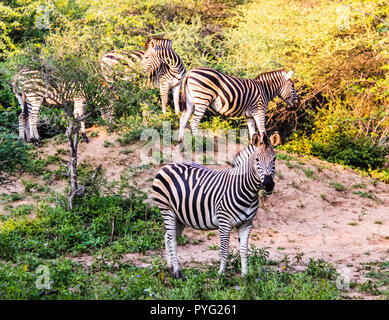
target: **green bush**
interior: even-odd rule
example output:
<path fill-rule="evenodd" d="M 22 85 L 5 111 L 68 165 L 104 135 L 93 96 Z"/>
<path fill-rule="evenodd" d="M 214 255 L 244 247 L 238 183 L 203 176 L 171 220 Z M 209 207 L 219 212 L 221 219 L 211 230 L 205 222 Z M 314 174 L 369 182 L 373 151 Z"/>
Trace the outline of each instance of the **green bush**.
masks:
<path fill-rule="evenodd" d="M 360 120 L 353 117 L 341 106 L 331 106 L 328 108 L 322 108 L 315 116 L 314 127 L 309 137 L 305 132 L 294 133 L 288 143 L 280 147 L 283 150 L 317 156 L 322 159 L 332 162 L 366 170 L 379 168 L 383 166 L 386 160 L 386 156 L 389 152 L 389 146 L 379 144 L 378 141 L 374 141 L 371 136 L 367 135 L 361 134 L 355 125 Z"/>
<path fill-rule="evenodd" d="M 29 146 L 18 140 L 16 136 L 12 134 L 0 132 L 0 184 L 4 183 L 19 173 L 23 171 L 28 162 L 29 158 Z"/>
<path fill-rule="evenodd" d="M 134 188 L 129 188 L 126 196 L 122 194 L 102 196 L 96 195 L 90 195 L 78 200 L 74 210 L 69 212 L 58 205 L 41 204 L 30 210 L 36 217 L 32 219 L 27 215 L 11 215 L 0 224 L 0 259 L 14 260 L 20 256 L 28 253 L 39 258 L 54 258 L 70 252 L 75 254 L 98 249 L 116 242 L 120 244 L 121 251 L 129 252 L 160 248 L 163 244 L 164 227 L 158 210 L 145 202 L 146 195 Z M 57 197 L 57 201 L 62 202 Z"/>

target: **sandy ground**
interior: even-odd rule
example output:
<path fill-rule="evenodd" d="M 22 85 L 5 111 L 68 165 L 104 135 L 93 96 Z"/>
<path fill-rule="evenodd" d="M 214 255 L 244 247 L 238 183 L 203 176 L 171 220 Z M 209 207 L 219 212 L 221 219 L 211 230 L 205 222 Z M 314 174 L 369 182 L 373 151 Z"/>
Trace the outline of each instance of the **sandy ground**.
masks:
<path fill-rule="evenodd" d="M 372 183 L 371 179 L 362 177 L 352 170 L 315 159 L 306 159 L 295 155 L 295 160 L 277 160 L 276 167 L 275 188 L 273 194 L 262 199 L 254 224 L 249 243 L 259 247 L 267 247 L 270 254 L 270 259 L 281 259 L 288 254 L 292 266 L 297 270 L 309 261 L 309 258 L 323 259 L 334 264 L 338 271 L 348 274 L 352 281 L 360 281 L 364 279 L 359 265 L 364 262 L 389 260 L 389 185 L 380 182 Z M 90 144 L 81 144 L 79 152 L 79 163 L 86 161 L 93 165 L 102 164 L 108 181 L 119 180 L 122 173 L 133 176 L 129 179 L 149 194 L 153 178 L 161 166 L 141 167 L 140 155 L 142 151 L 142 144 L 138 143 L 130 146 L 119 146 L 114 135 L 108 135 L 102 128 L 90 128 L 88 132 L 99 131 L 98 136 L 90 139 Z M 213 248 L 219 244 L 217 230 L 213 235 L 208 232 L 186 229 L 183 234 L 189 239 L 188 244 L 179 247 L 178 252 L 181 263 L 187 265 L 218 260 L 219 252 Z M 138 254 L 127 254 L 124 259 L 132 261 L 136 264 L 143 265 L 156 256 L 163 257 L 164 251 L 160 250 Z M 47 142 L 43 149 L 45 155 L 54 154 L 58 148 L 66 148 L 66 144 L 62 145 L 51 145 Z M 230 246 L 236 249 L 240 248 L 235 230 L 231 237 Z M 24 189 L 19 181 L 8 191 L 0 189 L 0 193 L 13 191 L 20 192 Z M 92 261 L 92 257 L 84 255 L 74 259 L 89 265 Z M 330 182 L 337 182 L 347 187 L 346 191 L 336 191 Z M 373 194 L 374 199 L 364 198 L 354 192 L 358 191 Z M 14 203 L 15 205 L 37 201 L 29 198 Z M 303 253 L 302 262 L 297 263 L 294 257 L 299 253 Z M 228 168 L 228 164 L 208 166 L 217 169 Z M 52 184 L 53 188 L 63 189 L 64 183 Z M 308 177 L 303 171 L 312 171 L 312 176 Z M 113 144 L 104 148 L 105 140 Z"/>

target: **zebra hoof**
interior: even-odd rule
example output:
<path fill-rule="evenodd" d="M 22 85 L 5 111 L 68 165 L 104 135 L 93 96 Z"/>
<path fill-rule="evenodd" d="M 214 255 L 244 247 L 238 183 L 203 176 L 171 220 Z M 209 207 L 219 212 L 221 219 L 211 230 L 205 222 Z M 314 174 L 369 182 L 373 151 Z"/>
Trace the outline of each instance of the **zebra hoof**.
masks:
<path fill-rule="evenodd" d="M 180 270 L 176 272 L 173 274 L 173 277 L 176 279 L 180 279 L 184 281 L 186 280 L 184 276 L 182 274 Z"/>
<path fill-rule="evenodd" d="M 89 140 L 86 134 L 87 133 L 82 133 L 83 141 L 87 143 L 89 143 Z"/>
<path fill-rule="evenodd" d="M 42 141 L 41 143 L 40 139 L 31 138 L 29 142 L 30 142 L 39 147 L 43 146 L 42 145 Z"/>
<path fill-rule="evenodd" d="M 170 273 L 172 276 L 174 274 L 173 270 L 173 266 L 167 266 L 167 270 L 169 274 Z"/>

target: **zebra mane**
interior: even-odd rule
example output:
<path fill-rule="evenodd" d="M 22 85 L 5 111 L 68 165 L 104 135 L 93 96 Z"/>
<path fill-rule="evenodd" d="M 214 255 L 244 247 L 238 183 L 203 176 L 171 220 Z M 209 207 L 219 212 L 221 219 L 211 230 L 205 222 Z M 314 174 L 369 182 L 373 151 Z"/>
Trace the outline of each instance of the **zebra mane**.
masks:
<path fill-rule="evenodd" d="M 236 154 L 233 159 L 232 167 L 235 168 L 240 167 L 240 165 L 244 162 L 252 155 L 255 150 L 254 145 L 252 144 L 248 144 L 250 145 L 246 147 Z"/>
<path fill-rule="evenodd" d="M 184 161 L 183 164 L 198 168 L 210 171 L 212 170 L 204 166 L 194 162 L 190 161 Z"/>
<path fill-rule="evenodd" d="M 283 69 L 282 67 L 281 69 L 270 71 L 263 72 L 256 76 L 255 79 L 256 80 L 262 80 L 265 76 L 270 75 L 278 75 L 285 71 L 284 67 Z"/>
<path fill-rule="evenodd" d="M 152 41 L 158 46 L 172 49 L 172 40 L 159 37 L 151 37 L 147 39 L 145 45 L 146 50 L 148 49 Z"/>

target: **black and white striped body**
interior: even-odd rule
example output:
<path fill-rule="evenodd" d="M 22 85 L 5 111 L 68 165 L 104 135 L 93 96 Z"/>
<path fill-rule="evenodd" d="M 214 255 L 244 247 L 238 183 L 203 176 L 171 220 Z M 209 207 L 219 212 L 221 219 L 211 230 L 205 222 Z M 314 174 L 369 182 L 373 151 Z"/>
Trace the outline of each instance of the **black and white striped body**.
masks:
<path fill-rule="evenodd" d="M 256 126 L 262 136 L 265 132 L 265 113 L 269 102 L 278 95 L 291 106 L 295 106 L 299 104 L 299 99 L 295 90 L 293 83 L 290 79 L 292 73 L 288 73 L 283 69 L 264 73 L 258 76 L 257 79 L 243 79 L 230 76 L 216 70 L 208 68 L 194 68 L 186 74 L 182 84 L 182 95 L 181 100 L 183 113 L 180 120 L 180 129 L 179 140 L 183 142 L 185 126 L 193 112 L 193 116 L 191 122 L 192 133 L 196 135 L 199 123 L 208 107 L 219 114 L 232 117 L 245 116 L 247 120 L 251 138 L 256 131 Z"/>
<path fill-rule="evenodd" d="M 119 51 L 113 50 L 105 54 L 104 54 L 100 60 L 100 64 L 101 68 L 105 81 L 111 85 L 115 83 L 117 79 L 114 78 L 114 68 L 118 66 L 118 65 L 122 67 L 125 75 L 121 80 L 130 80 L 133 76 L 132 72 L 136 65 L 136 64 L 141 63 L 143 57 L 144 51 L 134 50 L 129 52 Z"/>
<path fill-rule="evenodd" d="M 122 81 L 128 81 L 133 80 L 136 76 L 135 72 L 136 65 L 141 63 L 143 56 L 144 52 L 139 50 L 134 50 L 129 52 L 113 50 L 101 56 L 100 63 L 101 70 L 105 81 L 104 85 L 109 87 L 109 88 L 117 100 L 119 100 L 117 93 L 117 89 L 114 84 L 119 80 Z M 114 101 L 111 100 L 108 106 L 103 110 L 101 110 L 101 114 L 104 120 L 108 120 L 112 122 L 114 118 L 113 109 L 113 105 Z M 148 81 L 152 81 L 153 76 L 151 74 Z"/>
<path fill-rule="evenodd" d="M 158 173 L 153 182 L 153 191 L 154 199 L 161 212 L 166 228 L 165 244 L 166 248 L 168 267 L 173 267 L 174 275 L 180 277 L 180 269 L 177 257 L 176 236 L 180 234 L 185 227 L 189 227 L 202 230 L 219 230 L 220 238 L 221 266 L 219 272 L 224 272 L 229 249 L 229 242 L 230 232 L 233 227 L 237 227 L 239 231 L 242 261 L 242 273 L 247 274 L 247 260 L 248 238 L 252 225 L 252 221 L 258 209 L 259 200 L 258 191 L 262 188 L 267 193 L 271 193 L 274 187 L 273 181 L 275 166 L 275 157 L 272 145 L 266 137 L 262 143 L 259 134 L 254 134 L 253 143 L 236 156 L 233 168 L 221 171 L 211 170 L 203 166 L 191 163 L 173 163 L 162 168 Z M 274 140 L 273 135 L 270 140 Z"/>
<path fill-rule="evenodd" d="M 142 62 L 144 70 L 149 74 L 155 73 L 160 87 L 160 92 L 162 103 L 162 112 L 166 114 L 168 101 L 168 93 L 171 88 L 172 90 L 176 115 L 179 113 L 179 92 L 182 80 L 186 71 L 185 67 L 180 57 L 172 48 L 172 44 L 171 40 L 165 39 L 153 38 L 146 43 L 146 49 Z"/>
<path fill-rule="evenodd" d="M 27 68 L 22 68 L 13 80 L 13 90 L 21 107 L 22 111 L 19 117 L 19 139 L 23 140 L 32 141 L 40 145 L 40 138 L 38 132 L 38 118 L 41 105 L 51 106 L 55 106 L 62 102 L 55 89 L 49 87 L 42 79 L 38 71 L 34 71 Z M 126 75 L 122 80 L 129 80 L 133 76 L 132 72 L 136 63 L 142 62 L 143 52 L 135 50 L 128 53 L 117 51 L 110 51 L 102 56 L 100 63 L 102 74 L 106 82 L 102 83 L 115 91 L 114 85 L 117 80 L 113 68 L 119 64 L 123 67 Z M 84 113 L 86 101 L 82 96 L 71 98 L 74 103 L 74 114 L 81 117 Z M 112 101 L 107 109 L 101 112 L 103 117 L 113 120 L 112 107 Z M 89 141 L 85 129 L 85 121 L 81 121 L 81 131 L 85 141 Z"/>
<path fill-rule="evenodd" d="M 38 117 L 40 109 L 42 105 L 51 106 L 55 106 L 63 103 L 63 96 L 60 95 L 55 88 L 50 87 L 42 78 L 39 72 L 27 68 L 23 68 L 13 77 L 13 91 L 21 107 L 22 111 L 19 117 L 19 139 L 25 141 L 34 142 L 39 145 L 41 144 L 38 132 Z M 67 88 L 66 100 L 74 102 L 74 114 L 75 118 L 84 116 L 85 104 L 85 99 L 81 96 L 75 95 L 73 88 Z M 88 139 L 85 130 L 85 121 L 81 121 L 81 130 L 84 140 L 88 142 Z"/>

